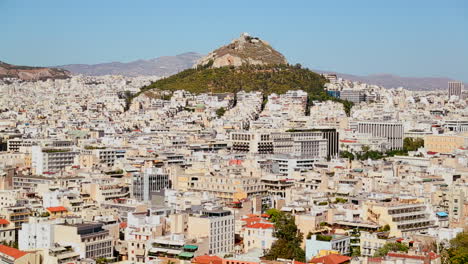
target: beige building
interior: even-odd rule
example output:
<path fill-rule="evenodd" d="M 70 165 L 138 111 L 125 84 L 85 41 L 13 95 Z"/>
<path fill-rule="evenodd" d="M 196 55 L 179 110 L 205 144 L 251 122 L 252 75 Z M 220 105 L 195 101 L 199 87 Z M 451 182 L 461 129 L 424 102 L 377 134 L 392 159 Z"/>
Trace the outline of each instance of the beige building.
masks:
<path fill-rule="evenodd" d="M 188 226 L 194 228 L 189 228 L 187 233 L 189 238 L 208 238 L 209 242 L 208 250 L 207 254 L 220 255 L 230 253 L 234 251 L 234 240 L 235 228 L 234 217 L 230 211 L 220 210 L 214 210 L 212 211 L 203 211 L 201 215 L 188 217 Z"/>
<path fill-rule="evenodd" d="M 267 193 L 266 189 L 260 178 L 255 176 L 253 172 L 249 172 L 244 169 L 245 168 L 235 169 L 218 172 L 204 173 L 189 173 L 180 175 L 177 181 L 182 190 L 185 186 L 190 191 L 196 191 L 205 192 L 218 198 L 224 201 L 236 201 Z"/>
<path fill-rule="evenodd" d="M 461 134 L 455 135 L 429 135 L 425 136 L 424 142 L 426 150 L 429 151 L 444 153 L 449 153 L 454 151 L 455 149 L 468 146 L 468 133 L 465 132 Z"/>
<path fill-rule="evenodd" d="M 54 241 L 60 244 L 65 244 L 72 245 L 75 251 L 79 253 L 81 258 L 92 258 L 94 259 L 104 257 L 112 257 L 113 252 L 113 248 L 112 246 L 113 240 L 108 230 L 103 229 L 103 224 L 97 223 L 84 223 L 86 224 L 63 225 L 56 225 L 54 235 L 55 233 Z"/>
<path fill-rule="evenodd" d="M 380 248 L 384 246 L 387 242 L 391 242 L 387 239 L 388 236 L 384 233 L 377 233 L 361 231 L 360 240 L 360 251 L 362 256 L 374 256 L 375 252 Z"/>
<path fill-rule="evenodd" d="M 398 237 L 411 235 L 411 234 L 426 230 L 434 226 L 435 222 L 433 218 L 434 213 L 430 211 L 429 206 L 415 199 L 407 199 L 405 200 L 400 200 L 389 202 L 383 202 L 377 203 L 370 201 L 366 202 L 363 206 L 364 218 L 365 221 L 370 221 L 378 224 L 382 226 L 389 225 L 390 227 L 390 236 Z"/>

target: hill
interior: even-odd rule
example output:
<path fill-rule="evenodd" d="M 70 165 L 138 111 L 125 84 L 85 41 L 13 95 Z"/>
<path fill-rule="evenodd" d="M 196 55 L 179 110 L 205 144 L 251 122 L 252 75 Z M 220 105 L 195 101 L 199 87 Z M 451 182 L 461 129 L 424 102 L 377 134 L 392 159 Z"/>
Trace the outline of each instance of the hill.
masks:
<path fill-rule="evenodd" d="M 284 64 L 278 65 L 242 65 L 238 67 L 230 66 L 232 67 L 209 68 L 208 66 L 198 67 L 194 69 L 188 69 L 172 76 L 157 81 L 148 86 L 142 87 L 139 93 L 133 95 L 128 98 L 126 109 L 128 109 L 133 99 L 141 95 L 153 96 L 152 91 L 168 91 L 185 90 L 195 94 L 204 93 L 222 93 L 227 92 L 232 93 L 236 93 L 240 91 L 261 91 L 265 96 L 273 93 L 282 94 L 290 90 L 305 90 L 308 94 L 309 104 L 314 100 L 322 101 L 327 100 L 333 100 L 343 103 L 346 113 L 349 115 L 352 103 L 334 98 L 329 96 L 324 89 L 324 84 L 328 81 L 322 76 L 298 65 L 293 66 Z"/>
<path fill-rule="evenodd" d="M 6 63 L 0 61 L 0 79 L 11 78 L 19 79 L 25 81 L 32 81 L 52 79 L 65 79 L 70 77 L 70 72 L 62 69 L 55 68 L 41 67 L 19 66 Z"/>
<path fill-rule="evenodd" d="M 160 76 L 169 76 L 191 67 L 196 61 L 202 57 L 202 55 L 194 52 L 190 52 L 172 56 L 165 56 L 147 60 L 138 60 L 126 63 L 118 62 L 114 62 L 98 64 L 73 64 L 57 66 L 68 70 L 74 74 L 80 74 L 93 76 L 110 75 L 139 76 L 143 75 Z"/>
<path fill-rule="evenodd" d="M 145 92 L 153 89 L 174 91 L 177 90 L 185 90 L 195 94 L 202 93 L 212 92 L 216 93 L 227 92 L 235 93 L 241 91 L 260 91 L 266 94 L 276 93 L 281 94 L 291 90 L 296 90 L 300 89 L 315 95 L 322 95 L 326 94 L 323 87 L 326 81 L 322 76 L 300 66 L 282 65 L 243 65 L 239 67 L 227 67 L 213 68 L 201 67 L 194 69 L 189 69 L 169 77 L 157 81 L 148 86 L 142 88 L 140 92 Z"/>
<path fill-rule="evenodd" d="M 287 64 L 285 57 L 279 52 L 272 48 L 269 43 L 256 37 L 253 37 L 246 33 L 243 33 L 239 38 L 235 39 L 229 44 L 221 47 L 211 52 L 206 56 L 199 60 L 194 67 L 201 66 L 217 67 L 232 66 L 238 66 L 246 64 L 255 65 L 283 64 Z"/>

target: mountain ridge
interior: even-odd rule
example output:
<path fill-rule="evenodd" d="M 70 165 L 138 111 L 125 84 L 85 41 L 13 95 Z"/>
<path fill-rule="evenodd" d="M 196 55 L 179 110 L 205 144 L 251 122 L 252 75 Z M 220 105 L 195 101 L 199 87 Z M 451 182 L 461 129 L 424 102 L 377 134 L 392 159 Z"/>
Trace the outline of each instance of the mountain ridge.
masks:
<path fill-rule="evenodd" d="M 9 78 L 19 79 L 25 81 L 32 81 L 52 79 L 65 79 L 70 78 L 70 72 L 66 70 L 60 68 L 52 67 L 47 67 L 25 66 L 15 65 L 0 61 L 0 79 L 4 79 Z"/>
<path fill-rule="evenodd" d="M 172 56 L 163 56 L 146 60 L 142 59 L 128 62 L 112 62 L 93 64 L 70 64 L 57 66 L 68 70 L 74 74 L 80 74 L 93 76 L 112 75 L 120 75 L 131 76 L 133 77 L 142 75 L 165 76 L 169 76 L 191 67 L 202 55 L 195 52 L 188 52 Z"/>
<path fill-rule="evenodd" d="M 447 89 L 448 83 L 450 81 L 458 81 L 448 77 L 422 77 L 400 76 L 395 74 L 385 73 L 380 73 L 365 75 L 357 75 L 342 73 L 334 71 L 314 70 L 314 71 L 319 73 L 334 74 L 346 80 L 355 81 L 371 84 L 382 86 L 386 88 L 395 88 L 402 87 L 409 90 L 421 91 L 442 90 Z M 465 83 L 465 87 L 468 87 L 468 83 Z"/>

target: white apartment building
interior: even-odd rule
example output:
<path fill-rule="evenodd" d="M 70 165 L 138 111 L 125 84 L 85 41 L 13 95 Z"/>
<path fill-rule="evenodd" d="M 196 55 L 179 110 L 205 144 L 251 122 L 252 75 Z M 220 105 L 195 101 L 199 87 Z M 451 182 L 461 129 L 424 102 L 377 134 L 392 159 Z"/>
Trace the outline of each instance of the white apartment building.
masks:
<path fill-rule="evenodd" d="M 23 223 L 20 231 L 19 229 L 18 241 L 18 245 L 20 250 L 31 250 L 45 248 L 49 248 L 53 246 L 54 242 L 54 227 L 57 221 L 51 221 L 45 218 L 41 218 L 31 217 L 28 223 Z"/>
<path fill-rule="evenodd" d="M 322 132 L 314 132 L 294 133 L 284 132 L 282 133 L 272 133 L 271 135 L 273 142 L 273 148 L 275 154 L 288 154 L 301 156 L 306 157 L 323 158 L 327 158 L 328 148 L 328 141 L 323 136 Z"/>
<path fill-rule="evenodd" d="M 230 135 L 230 140 L 232 144 L 232 150 L 237 152 L 244 153 L 267 154 L 273 153 L 273 143 L 271 139 L 270 133 L 266 133 L 254 132 L 244 131 L 246 132 L 232 132 Z"/>
<path fill-rule="evenodd" d="M 375 137 L 382 137 L 386 138 L 390 144 L 390 148 L 394 150 L 403 148 L 403 127 L 402 123 L 390 122 L 366 121 L 358 122 L 358 132 L 363 133 L 370 134 Z"/>
<path fill-rule="evenodd" d="M 71 166 L 77 163 L 76 158 L 79 153 L 69 148 L 43 148 L 40 146 L 32 146 L 32 165 L 33 171 L 37 174 L 41 175 L 47 172 L 59 172 L 63 170 L 68 166 Z"/>

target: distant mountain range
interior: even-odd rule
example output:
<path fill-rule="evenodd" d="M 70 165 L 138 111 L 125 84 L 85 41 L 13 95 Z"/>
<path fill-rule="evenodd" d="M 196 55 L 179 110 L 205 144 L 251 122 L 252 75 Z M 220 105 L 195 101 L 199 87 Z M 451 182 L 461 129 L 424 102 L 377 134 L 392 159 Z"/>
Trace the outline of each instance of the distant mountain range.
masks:
<path fill-rule="evenodd" d="M 126 63 L 119 62 L 115 62 L 96 64 L 72 64 L 50 67 L 40 67 L 18 66 L 0 62 L 0 79 L 7 77 L 12 77 L 28 81 L 63 78 L 67 78 L 72 74 L 79 74 L 95 76 L 108 75 L 113 75 L 136 76 L 142 75 L 163 76 L 169 76 L 190 68 L 195 64 L 200 62 L 204 59 L 202 54 L 194 52 L 189 52 L 173 56 L 165 56 L 147 60 L 138 60 Z M 447 88 L 447 83 L 454 80 L 446 77 L 405 77 L 388 74 L 376 74 L 364 76 L 353 75 L 331 71 L 313 70 L 318 73 L 335 73 L 339 77 L 349 80 L 379 85 L 388 88 L 392 88 L 403 87 L 410 90 L 442 90 Z M 468 87 L 467 83 L 464 87 Z"/>
<path fill-rule="evenodd" d="M 0 62 L 0 79 L 10 78 L 19 79 L 26 81 L 32 81 L 52 79 L 65 79 L 70 77 L 70 72 L 65 70 L 56 68 L 40 67 L 21 66 L 9 64 L 4 62 Z"/>
<path fill-rule="evenodd" d="M 386 88 L 394 88 L 403 87 L 410 90 L 440 90 L 447 89 L 449 81 L 453 81 L 455 80 L 445 77 L 404 77 L 395 75 L 387 74 L 375 74 L 364 76 L 353 75 L 329 71 L 315 70 L 315 72 L 322 73 L 333 73 L 342 78 L 353 81 L 357 81 L 365 83 L 378 85 L 382 86 Z M 464 87 L 468 87 L 466 83 Z"/>
<path fill-rule="evenodd" d="M 96 64 L 73 64 L 57 66 L 56 67 L 65 69 L 75 74 L 79 74 L 95 76 L 106 75 L 114 75 L 137 76 L 142 75 L 165 76 L 169 76 L 191 67 L 195 64 L 197 60 L 201 58 L 203 55 L 193 52 L 189 52 L 174 56 L 165 56 L 147 60 L 138 60 L 126 63 L 119 62 L 115 62 Z"/>

